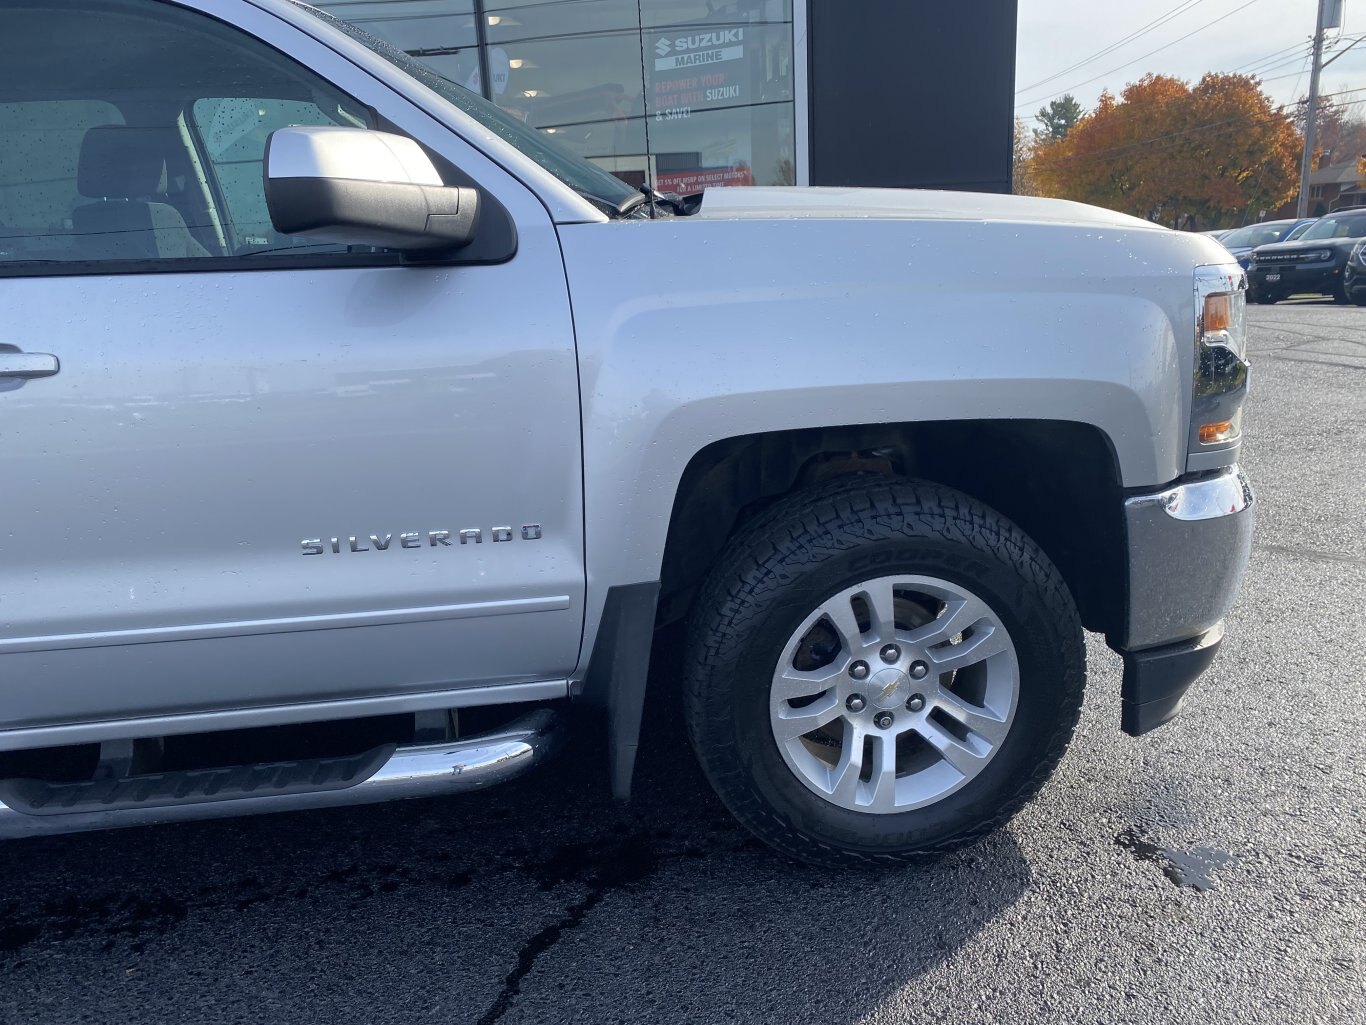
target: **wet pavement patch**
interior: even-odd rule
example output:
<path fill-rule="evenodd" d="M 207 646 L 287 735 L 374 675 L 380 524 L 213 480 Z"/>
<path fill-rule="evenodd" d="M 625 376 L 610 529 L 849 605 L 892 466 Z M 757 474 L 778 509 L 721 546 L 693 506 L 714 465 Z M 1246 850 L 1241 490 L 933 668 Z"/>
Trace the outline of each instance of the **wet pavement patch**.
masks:
<path fill-rule="evenodd" d="M 1188 887 L 1203 892 L 1213 889 L 1217 885 L 1214 876 L 1215 871 L 1235 863 L 1236 859 L 1230 853 L 1207 847 L 1196 847 L 1185 850 L 1160 846 L 1144 838 L 1136 828 L 1126 828 L 1114 839 L 1117 845 L 1132 852 L 1138 860 L 1158 864 L 1166 878 L 1178 887 Z"/>
<path fill-rule="evenodd" d="M 20 920 L 20 908 L 12 903 L 0 909 L 0 920 L 6 923 L 0 930 L 0 955 L 19 955 L 26 946 L 44 938 L 68 940 L 84 935 L 100 939 L 100 949 L 108 953 L 121 941 L 127 941 L 132 952 L 141 953 L 147 939 L 165 935 L 179 925 L 189 913 L 185 903 L 164 896 L 152 897 L 128 896 L 83 900 L 72 897 L 46 902 L 29 912 L 27 921 Z M 0 957 L 0 969 L 12 962 L 12 958 Z"/>
<path fill-rule="evenodd" d="M 35 925 L 12 925 L 0 927 L 0 953 L 13 953 L 18 951 L 26 945 L 36 939 L 41 934 L 41 930 Z"/>

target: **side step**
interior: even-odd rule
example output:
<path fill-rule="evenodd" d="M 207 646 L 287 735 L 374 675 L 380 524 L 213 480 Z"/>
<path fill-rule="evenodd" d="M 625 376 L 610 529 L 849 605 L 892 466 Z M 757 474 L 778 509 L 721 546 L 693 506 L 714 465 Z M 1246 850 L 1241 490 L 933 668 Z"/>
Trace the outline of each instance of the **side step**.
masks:
<path fill-rule="evenodd" d="M 261 764 L 62 784 L 30 780 L 0 780 L 0 839 L 274 812 L 304 810 L 448 794 L 478 789 L 514 778 L 543 761 L 558 747 L 561 734 L 559 718 L 551 709 L 539 709 L 492 733 L 436 743 L 396 747 L 388 745 L 351 757 Z"/>

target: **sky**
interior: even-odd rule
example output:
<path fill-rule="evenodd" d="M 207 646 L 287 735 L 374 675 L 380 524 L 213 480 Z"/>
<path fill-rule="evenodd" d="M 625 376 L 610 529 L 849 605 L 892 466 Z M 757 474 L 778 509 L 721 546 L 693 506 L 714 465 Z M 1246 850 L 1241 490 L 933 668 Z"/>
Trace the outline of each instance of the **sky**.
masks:
<path fill-rule="evenodd" d="M 1317 0 L 1152 0 L 1118 3 L 1113 0 L 1019 0 L 1016 88 L 1016 114 L 1032 125 L 1033 114 L 1049 100 L 1069 91 L 1088 110 L 1104 88 L 1117 95 L 1128 84 L 1153 71 L 1195 82 L 1207 71 L 1239 71 L 1261 74 L 1265 90 L 1277 104 L 1287 104 L 1309 92 L 1309 46 L 1316 22 Z M 1357 113 L 1366 114 L 1366 46 L 1366 39 L 1322 71 L 1321 93 L 1362 90 L 1340 97 L 1339 102 L 1359 102 Z M 1325 50 L 1325 60 L 1366 33 L 1366 0 L 1345 0 L 1343 28 L 1335 50 Z M 1169 20 L 1086 64 L 1080 63 L 1173 11 L 1179 11 Z M 1326 32 L 1327 40 L 1339 37 L 1337 30 Z"/>

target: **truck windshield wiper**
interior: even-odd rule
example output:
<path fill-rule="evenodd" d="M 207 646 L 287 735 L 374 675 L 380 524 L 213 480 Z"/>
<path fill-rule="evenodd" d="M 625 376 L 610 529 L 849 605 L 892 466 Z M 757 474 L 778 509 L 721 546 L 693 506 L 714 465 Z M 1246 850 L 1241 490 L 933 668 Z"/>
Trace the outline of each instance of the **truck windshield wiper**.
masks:
<path fill-rule="evenodd" d="M 682 196 L 672 192 L 662 192 L 654 189 L 647 185 L 641 185 L 639 194 L 628 197 L 615 207 L 617 214 L 624 216 L 647 202 L 651 203 L 652 209 L 655 204 L 666 206 L 676 215 L 685 216 L 695 213 L 700 206 L 701 194 Z"/>
<path fill-rule="evenodd" d="M 614 211 L 619 216 L 625 216 L 649 201 L 651 196 L 642 185 L 642 191 L 626 198 L 615 206 Z"/>
<path fill-rule="evenodd" d="M 620 215 L 619 204 L 611 200 L 602 197 L 577 185 L 568 183 L 575 193 L 609 216 L 615 217 Z M 627 202 L 636 197 L 628 197 Z"/>

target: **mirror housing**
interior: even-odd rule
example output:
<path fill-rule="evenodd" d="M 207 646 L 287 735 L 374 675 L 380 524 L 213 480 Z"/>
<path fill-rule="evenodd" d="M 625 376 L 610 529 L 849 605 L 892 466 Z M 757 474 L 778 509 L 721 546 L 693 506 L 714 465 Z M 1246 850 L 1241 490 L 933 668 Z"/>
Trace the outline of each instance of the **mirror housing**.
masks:
<path fill-rule="evenodd" d="M 455 250 L 473 241 L 479 213 L 479 195 L 475 189 L 445 186 L 431 160 L 415 141 L 401 136 L 354 127 L 286 127 L 272 133 L 267 141 L 264 169 L 266 203 L 274 226 L 281 233 L 348 245 L 364 245 L 408 251 Z"/>

